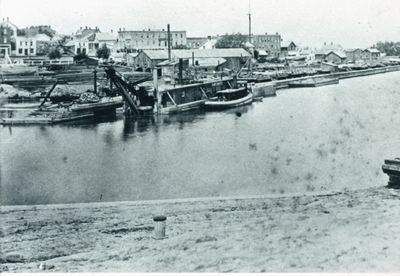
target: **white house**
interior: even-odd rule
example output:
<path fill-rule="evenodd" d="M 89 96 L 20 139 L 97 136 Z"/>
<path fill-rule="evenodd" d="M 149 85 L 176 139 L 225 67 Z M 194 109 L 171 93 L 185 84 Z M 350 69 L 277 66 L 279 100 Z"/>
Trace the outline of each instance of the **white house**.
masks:
<path fill-rule="evenodd" d="M 90 56 L 96 56 L 97 49 L 105 45 L 113 52 L 116 47 L 117 40 L 117 36 L 112 33 L 103 33 L 97 32 L 99 33 L 91 33 L 84 36 L 75 36 L 73 40 L 69 41 L 65 46 L 71 49 L 76 54 L 84 53 Z"/>

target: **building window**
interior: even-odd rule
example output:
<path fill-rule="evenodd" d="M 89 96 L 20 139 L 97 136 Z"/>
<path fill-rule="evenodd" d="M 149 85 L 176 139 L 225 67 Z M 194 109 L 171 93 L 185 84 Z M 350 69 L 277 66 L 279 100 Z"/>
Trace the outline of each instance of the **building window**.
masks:
<path fill-rule="evenodd" d="M 7 38 L 5 36 L 3 39 L 3 43 L 7 43 Z"/>
<path fill-rule="evenodd" d="M 6 35 L 7 35 L 7 29 L 5 27 L 3 30 L 3 34 Z"/>
<path fill-rule="evenodd" d="M 28 46 L 28 42 L 26 40 L 25 42 L 25 46 Z"/>
<path fill-rule="evenodd" d="M 30 53 L 33 54 L 34 53 L 34 49 L 32 48 L 30 48 Z"/>
<path fill-rule="evenodd" d="M 20 46 L 22 46 L 22 41 L 20 41 Z"/>
<path fill-rule="evenodd" d="M 19 48 L 21 49 L 18 49 L 18 53 L 21 54 L 23 53 L 23 49 Z"/>
<path fill-rule="evenodd" d="M 31 40 L 30 42 L 30 46 L 33 46 L 33 42 Z"/>

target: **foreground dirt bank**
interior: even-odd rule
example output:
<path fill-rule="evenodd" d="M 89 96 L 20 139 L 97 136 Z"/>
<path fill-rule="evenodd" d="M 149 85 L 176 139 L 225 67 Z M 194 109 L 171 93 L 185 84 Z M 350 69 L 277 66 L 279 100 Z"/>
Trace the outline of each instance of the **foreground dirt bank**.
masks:
<path fill-rule="evenodd" d="M 200 272 L 204 271 L 221 272 L 301 272 L 306 271 L 345 272 L 400 272 L 400 235 L 400 191 L 383 188 L 377 188 L 317 196 L 193 201 L 181 202 L 147 203 L 124 202 L 120 203 L 103 203 L 49 206 L 1 207 L 0 258 L 0 271 L 30 272 L 47 271 L 64 272 L 137 271 Z M 167 239 L 154 241 L 152 215 L 163 214 L 167 216 Z"/>

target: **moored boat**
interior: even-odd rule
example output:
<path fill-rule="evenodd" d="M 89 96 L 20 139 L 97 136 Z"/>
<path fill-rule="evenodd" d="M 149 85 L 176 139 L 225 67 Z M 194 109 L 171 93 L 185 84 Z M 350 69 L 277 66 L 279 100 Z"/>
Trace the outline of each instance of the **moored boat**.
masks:
<path fill-rule="evenodd" d="M 205 107 L 208 109 L 225 109 L 232 108 L 244 105 L 251 104 L 253 100 L 253 94 L 248 91 L 247 87 L 241 87 L 237 88 L 229 89 L 222 90 L 217 92 L 215 97 L 210 98 L 209 100 L 205 102 Z"/>

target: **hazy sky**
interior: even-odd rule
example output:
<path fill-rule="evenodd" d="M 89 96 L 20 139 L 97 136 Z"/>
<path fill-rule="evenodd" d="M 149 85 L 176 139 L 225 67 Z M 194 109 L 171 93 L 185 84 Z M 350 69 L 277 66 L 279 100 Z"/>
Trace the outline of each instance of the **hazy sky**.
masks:
<path fill-rule="evenodd" d="M 0 0 L 0 18 L 9 17 L 11 21 L 19 27 L 42 24 L 51 25 L 59 32 L 69 34 L 75 31 L 81 26 L 97 26 L 103 31 L 118 30 L 121 26 L 127 29 L 166 28 L 167 23 L 171 23 L 171 29 L 187 30 L 189 36 L 202 36 L 235 32 L 248 33 L 248 18 L 249 0 L 108 0 Z M 380 40 L 393 40 L 400 41 L 400 0 L 251 0 L 253 34 L 280 32 L 284 40 L 292 40 L 301 44 L 316 47 L 322 45 L 324 41 L 338 43 L 346 47 L 367 47 Z"/>

